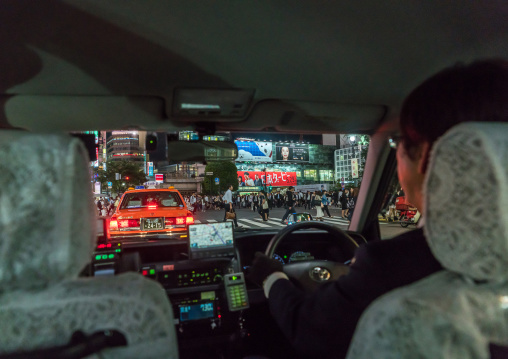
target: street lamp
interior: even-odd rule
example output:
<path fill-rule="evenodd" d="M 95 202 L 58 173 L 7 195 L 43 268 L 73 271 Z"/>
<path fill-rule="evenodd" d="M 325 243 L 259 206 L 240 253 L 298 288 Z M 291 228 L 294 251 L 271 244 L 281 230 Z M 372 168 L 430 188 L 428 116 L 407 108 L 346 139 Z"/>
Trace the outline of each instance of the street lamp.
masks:
<path fill-rule="evenodd" d="M 264 176 L 264 190 L 266 193 L 267 187 L 267 177 L 266 172 L 266 168 L 267 167 L 263 168 Z"/>

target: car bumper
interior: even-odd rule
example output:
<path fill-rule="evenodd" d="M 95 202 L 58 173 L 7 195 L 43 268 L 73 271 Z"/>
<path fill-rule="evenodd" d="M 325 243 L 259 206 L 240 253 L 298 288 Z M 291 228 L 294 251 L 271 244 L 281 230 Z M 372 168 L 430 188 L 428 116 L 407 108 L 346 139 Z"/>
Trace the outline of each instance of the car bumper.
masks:
<path fill-rule="evenodd" d="M 177 229 L 154 231 L 110 231 L 109 234 L 111 238 L 118 237 L 125 237 L 146 238 L 159 237 L 178 238 L 176 239 L 182 238 L 187 239 L 188 235 L 188 228 L 180 228 L 182 229 Z"/>

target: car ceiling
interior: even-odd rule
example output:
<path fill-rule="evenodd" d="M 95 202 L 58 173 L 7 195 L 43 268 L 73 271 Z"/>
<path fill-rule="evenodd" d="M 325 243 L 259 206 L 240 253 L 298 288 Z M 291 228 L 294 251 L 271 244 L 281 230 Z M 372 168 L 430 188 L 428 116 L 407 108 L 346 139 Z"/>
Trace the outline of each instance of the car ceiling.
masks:
<path fill-rule="evenodd" d="M 0 15 L 1 64 L 0 87 L 4 109 L 2 122 L 35 130 L 72 130 L 121 128 L 127 125 L 150 129 L 184 129 L 195 123 L 211 121 L 221 130 L 335 132 L 346 131 L 371 132 L 378 127 L 383 119 L 394 117 L 405 95 L 426 77 L 440 69 L 460 61 L 466 62 L 485 57 L 508 57 L 508 4 L 504 1 L 354 1 L 174 1 L 146 0 L 48 1 L 3 0 Z M 240 118 L 176 117 L 171 114 L 174 91 L 181 88 L 230 89 L 254 90 L 254 97 L 245 116 Z"/>

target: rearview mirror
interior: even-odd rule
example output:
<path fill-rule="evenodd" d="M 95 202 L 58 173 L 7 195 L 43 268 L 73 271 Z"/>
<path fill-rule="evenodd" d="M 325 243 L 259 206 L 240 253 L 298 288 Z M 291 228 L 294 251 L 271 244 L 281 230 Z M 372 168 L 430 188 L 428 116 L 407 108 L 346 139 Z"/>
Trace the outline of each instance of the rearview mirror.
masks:
<path fill-rule="evenodd" d="M 229 161 L 233 161 L 237 159 L 238 155 L 238 149 L 235 143 L 231 142 L 211 141 L 205 141 L 202 140 L 198 141 L 168 141 L 167 150 L 168 148 L 168 160 L 171 162 L 181 162 L 183 161 L 192 162 Z"/>

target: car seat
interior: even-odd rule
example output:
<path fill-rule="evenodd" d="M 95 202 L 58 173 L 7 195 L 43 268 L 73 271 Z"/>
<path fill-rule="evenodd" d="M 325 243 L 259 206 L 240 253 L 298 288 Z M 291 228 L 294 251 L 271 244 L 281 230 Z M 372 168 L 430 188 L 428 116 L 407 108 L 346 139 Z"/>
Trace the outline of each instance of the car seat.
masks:
<path fill-rule="evenodd" d="M 92 198 L 89 160 L 85 148 L 77 138 L 54 135 L 38 135 L 9 130 L 0 132 L 0 353 L 31 350 L 67 344 L 75 331 L 80 330 L 86 334 L 106 329 L 118 330 L 125 335 L 128 345 L 122 348 L 106 349 L 100 355 L 104 358 L 178 358 L 178 350 L 171 306 L 164 290 L 159 284 L 136 273 L 130 273 L 109 277 L 78 278 L 79 274 L 91 259 L 96 240 L 95 231 L 97 224 Z"/>
<path fill-rule="evenodd" d="M 425 182 L 425 193 L 424 232 L 432 252 L 445 269 L 408 286 L 397 289 L 377 299 L 362 315 L 350 346 L 347 358 L 417 358 L 478 359 L 497 358 L 508 343 L 508 123 L 463 123 L 451 129 L 434 144 Z"/>

